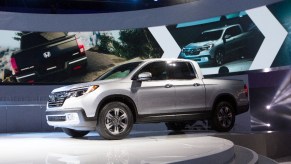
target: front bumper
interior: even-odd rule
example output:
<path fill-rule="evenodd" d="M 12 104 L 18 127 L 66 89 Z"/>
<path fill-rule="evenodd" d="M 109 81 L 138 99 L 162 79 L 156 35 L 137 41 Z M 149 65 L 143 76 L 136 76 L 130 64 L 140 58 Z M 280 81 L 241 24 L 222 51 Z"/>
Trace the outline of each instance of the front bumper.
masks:
<path fill-rule="evenodd" d="M 202 51 L 198 54 L 200 55 L 187 55 L 183 52 L 180 53 L 179 58 L 191 60 L 195 61 L 199 64 L 208 64 L 212 62 L 212 58 L 209 52 L 210 51 Z"/>
<path fill-rule="evenodd" d="M 56 127 L 67 128 L 78 130 L 95 130 L 96 128 L 97 119 L 95 118 L 88 118 L 85 113 L 83 109 L 74 109 L 70 110 L 66 110 L 60 111 L 62 110 L 52 111 L 46 111 L 46 118 L 48 125 Z"/>

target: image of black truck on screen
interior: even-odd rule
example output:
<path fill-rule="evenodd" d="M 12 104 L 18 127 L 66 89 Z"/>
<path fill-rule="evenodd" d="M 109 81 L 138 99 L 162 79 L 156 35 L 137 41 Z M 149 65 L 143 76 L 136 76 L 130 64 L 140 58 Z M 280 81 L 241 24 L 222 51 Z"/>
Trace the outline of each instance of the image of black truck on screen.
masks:
<path fill-rule="evenodd" d="M 86 70 L 87 60 L 84 45 L 73 35 L 68 35 L 63 32 L 35 32 L 31 33 L 28 33 L 20 37 L 20 50 L 13 53 L 10 60 L 14 79 L 18 82 L 31 82 L 40 81 L 50 76 L 61 72 L 70 73 L 74 71 Z"/>
<path fill-rule="evenodd" d="M 246 42 L 249 36 L 249 32 L 244 32 L 240 24 L 235 24 L 233 25 L 229 25 L 219 28 L 203 31 L 194 43 L 191 43 L 184 47 L 183 48 L 178 58 L 190 59 L 195 61 L 201 64 L 212 63 L 215 65 L 221 65 L 225 63 L 230 58 L 240 58 L 243 52 L 246 48 Z"/>

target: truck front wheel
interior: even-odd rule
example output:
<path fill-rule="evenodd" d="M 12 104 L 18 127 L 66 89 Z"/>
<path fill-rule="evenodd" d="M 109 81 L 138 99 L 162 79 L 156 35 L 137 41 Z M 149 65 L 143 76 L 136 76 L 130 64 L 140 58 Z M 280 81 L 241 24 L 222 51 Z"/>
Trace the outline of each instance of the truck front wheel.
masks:
<path fill-rule="evenodd" d="M 231 130 L 234 125 L 235 121 L 235 115 L 234 108 L 232 104 L 226 101 L 222 101 L 218 103 L 217 104 L 214 109 L 212 117 L 212 123 L 213 129 L 219 132 L 227 132 Z"/>
<path fill-rule="evenodd" d="M 215 64 L 219 66 L 223 64 L 224 64 L 225 56 L 225 54 L 223 50 L 222 49 L 218 49 L 215 54 L 214 59 Z"/>
<path fill-rule="evenodd" d="M 129 107 L 125 104 L 121 102 L 111 102 L 107 104 L 102 108 L 98 117 L 97 128 L 98 133 L 99 132 L 100 136 L 106 139 L 112 140 L 116 140 L 125 138 L 130 132 L 133 126 L 133 116 L 131 111 Z"/>
<path fill-rule="evenodd" d="M 80 131 L 67 128 L 62 128 L 63 131 L 68 135 L 74 138 L 82 137 L 88 134 L 90 131 Z"/>

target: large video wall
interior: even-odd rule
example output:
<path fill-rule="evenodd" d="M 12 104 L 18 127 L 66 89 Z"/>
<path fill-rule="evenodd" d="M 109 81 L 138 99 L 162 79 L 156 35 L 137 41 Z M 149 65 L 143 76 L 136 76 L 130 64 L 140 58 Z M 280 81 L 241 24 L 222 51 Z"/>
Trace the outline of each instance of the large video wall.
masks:
<path fill-rule="evenodd" d="M 84 82 L 92 81 L 109 69 L 121 63 L 151 58 L 178 58 L 194 60 L 201 66 L 204 75 L 223 73 L 222 74 L 274 67 L 286 66 L 291 64 L 290 45 L 290 18 L 291 13 L 289 0 L 267 6 L 270 12 L 274 15 L 275 23 L 271 22 L 266 17 L 266 21 L 257 21 L 256 16 L 265 13 L 260 8 L 228 14 L 196 21 L 156 27 L 102 31 L 74 32 L 46 32 L 24 31 L 10 31 L 4 30 L 0 31 L 1 37 L 0 43 L 1 71 L 2 82 L 9 83 L 33 83 L 37 82 L 46 83 L 61 83 Z M 265 32 L 271 25 L 281 30 L 277 31 L 271 36 Z M 273 41 L 276 36 L 282 36 L 280 40 Z M 261 65 L 262 62 L 271 63 L 271 65 Z M 227 68 L 221 71 L 221 67 Z M 278 51 L 267 51 L 270 49 Z"/>

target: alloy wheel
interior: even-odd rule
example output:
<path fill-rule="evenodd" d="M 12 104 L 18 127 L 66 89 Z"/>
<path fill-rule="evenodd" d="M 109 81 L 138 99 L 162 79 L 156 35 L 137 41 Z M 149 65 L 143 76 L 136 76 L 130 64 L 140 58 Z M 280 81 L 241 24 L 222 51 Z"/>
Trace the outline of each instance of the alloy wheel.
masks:
<path fill-rule="evenodd" d="M 227 128 L 231 126 L 233 117 L 233 114 L 231 110 L 228 106 L 222 106 L 219 110 L 218 115 L 217 113 L 219 123 L 220 123 L 222 127 Z"/>
<path fill-rule="evenodd" d="M 224 56 L 223 52 L 220 50 L 219 50 L 216 55 L 215 58 L 215 60 L 218 65 L 222 65 L 223 64 Z"/>
<path fill-rule="evenodd" d="M 123 132 L 128 126 L 128 117 L 126 113 L 123 109 L 119 108 L 113 108 L 108 111 L 105 118 L 105 126 L 110 133 L 114 135 L 117 135 Z"/>

